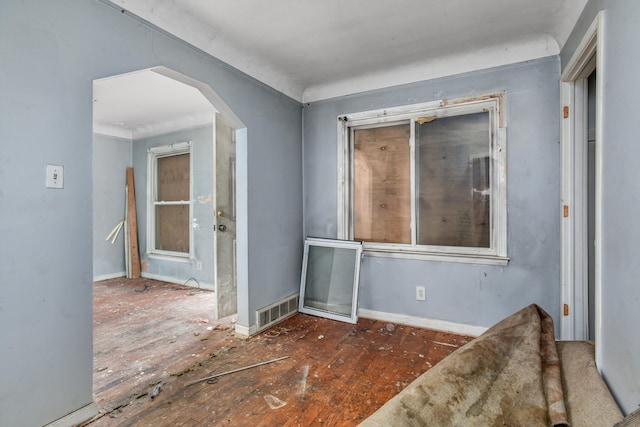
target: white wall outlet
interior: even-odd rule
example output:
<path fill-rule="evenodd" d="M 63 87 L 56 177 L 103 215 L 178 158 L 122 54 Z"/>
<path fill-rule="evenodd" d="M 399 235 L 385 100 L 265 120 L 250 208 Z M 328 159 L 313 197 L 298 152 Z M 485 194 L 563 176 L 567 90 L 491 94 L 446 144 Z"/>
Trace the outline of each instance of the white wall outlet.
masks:
<path fill-rule="evenodd" d="M 63 189 L 63 166 L 57 165 L 46 165 L 46 188 L 54 188 Z"/>
<path fill-rule="evenodd" d="M 196 268 L 198 271 L 202 271 L 202 263 L 201 261 L 197 261 L 196 264 Z"/>
<path fill-rule="evenodd" d="M 416 286 L 416 300 L 421 301 L 425 301 L 426 299 L 426 290 L 424 286 Z"/>

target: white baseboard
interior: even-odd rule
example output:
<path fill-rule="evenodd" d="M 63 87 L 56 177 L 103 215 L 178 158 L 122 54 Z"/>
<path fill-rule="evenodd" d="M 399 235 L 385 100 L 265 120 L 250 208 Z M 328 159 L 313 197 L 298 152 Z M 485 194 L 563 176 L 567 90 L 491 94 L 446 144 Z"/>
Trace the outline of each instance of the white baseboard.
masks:
<path fill-rule="evenodd" d="M 122 272 L 118 272 L 104 275 L 100 275 L 96 276 L 93 277 L 93 281 L 95 282 L 112 279 L 117 278 L 125 277 L 127 272 L 123 271 Z"/>
<path fill-rule="evenodd" d="M 237 323 L 236 322 L 235 329 L 235 333 L 241 336 L 245 337 L 249 337 L 257 333 L 258 332 L 257 327 L 257 325 L 247 326 L 241 325 Z"/>
<path fill-rule="evenodd" d="M 450 332 L 462 335 L 467 335 L 476 337 L 485 332 L 489 328 L 434 319 L 424 318 L 405 315 L 392 313 L 388 313 L 365 309 L 358 309 L 358 316 L 361 317 L 418 327 L 443 331 Z"/>
<path fill-rule="evenodd" d="M 168 276 L 145 272 L 141 272 L 142 277 L 176 284 L 186 286 L 190 286 L 195 288 L 206 289 L 206 290 L 215 291 L 215 284 L 203 282 L 198 281 L 197 284 L 194 280 L 184 279 L 180 279 Z"/>
<path fill-rule="evenodd" d="M 436 330 L 475 337 L 479 336 L 487 330 L 487 327 L 476 326 L 435 319 L 424 318 L 399 314 L 383 312 L 365 309 L 358 309 L 358 316 L 371 319 L 393 323 L 423 328 Z M 235 333 L 241 336 L 249 337 L 259 332 L 256 325 L 247 326 L 235 324 Z"/>
<path fill-rule="evenodd" d="M 99 411 L 98 407 L 93 401 L 91 403 L 51 423 L 46 425 L 45 427 L 67 427 L 76 425 L 84 422 L 98 415 Z"/>

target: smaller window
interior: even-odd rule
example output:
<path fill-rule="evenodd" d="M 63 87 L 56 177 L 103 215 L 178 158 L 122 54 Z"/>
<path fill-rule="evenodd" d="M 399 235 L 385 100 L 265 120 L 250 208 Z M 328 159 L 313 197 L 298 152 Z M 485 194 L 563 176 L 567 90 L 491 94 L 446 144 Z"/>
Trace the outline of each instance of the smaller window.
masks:
<path fill-rule="evenodd" d="M 304 245 L 303 267 L 299 307 L 300 312 L 352 323 L 357 323 L 357 310 L 359 275 L 362 251 L 362 244 L 358 242 L 343 241 L 327 239 L 307 238 Z"/>
<path fill-rule="evenodd" d="M 184 257 L 191 255 L 191 235 L 191 168 L 190 143 L 186 142 L 167 146 L 151 148 L 149 152 L 149 176 L 148 245 L 150 253 Z"/>
<path fill-rule="evenodd" d="M 506 154 L 505 127 L 501 117 L 505 95 L 500 93 L 466 99 L 450 100 L 339 116 L 339 201 L 339 238 L 364 242 L 364 253 L 414 257 L 437 257 L 462 262 L 506 263 Z"/>

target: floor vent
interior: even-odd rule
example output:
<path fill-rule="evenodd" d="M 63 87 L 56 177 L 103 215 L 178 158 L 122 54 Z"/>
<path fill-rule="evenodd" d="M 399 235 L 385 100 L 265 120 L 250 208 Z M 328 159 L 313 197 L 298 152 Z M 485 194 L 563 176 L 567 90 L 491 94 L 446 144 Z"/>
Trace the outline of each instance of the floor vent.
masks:
<path fill-rule="evenodd" d="M 257 311 L 257 330 L 260 331 L 267 328 L 280 321 L 296 313 L 298 309 L 299 295 L 297 293 L 269 306 L 262 308 Z"/>

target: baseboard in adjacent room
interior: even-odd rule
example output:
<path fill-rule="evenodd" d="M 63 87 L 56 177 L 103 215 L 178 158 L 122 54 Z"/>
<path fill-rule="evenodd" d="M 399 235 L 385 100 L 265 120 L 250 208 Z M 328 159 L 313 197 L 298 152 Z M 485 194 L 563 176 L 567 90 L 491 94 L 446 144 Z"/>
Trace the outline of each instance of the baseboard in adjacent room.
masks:
<path fill-rule="evenodd" d="M 142 272 L 141 275 L 142 277 L 176 284 L 185 286 L 189 286 L 206 290 L 215 291 L 215 284 L 197 281 L 193 278 L 189 279 L 183 279 L 151 273 L 146 272 Z"/>
<path fill-rule="evenodd" d="M 122 272 L 118 272 L 109 274 L 94 276 L 93 279 L 94 282 L 102 281 L 111 279 L 125 277 L 127 272 L 123 271 Z"/>
<path fill-rule="evenodd" d="M 67 427 L 77 425 L 82 423 L 98 415 L 99 411 L 98 407 L 93 401 L 91 403 L 51 423 L 46 425 L 45 427 Z"/>

